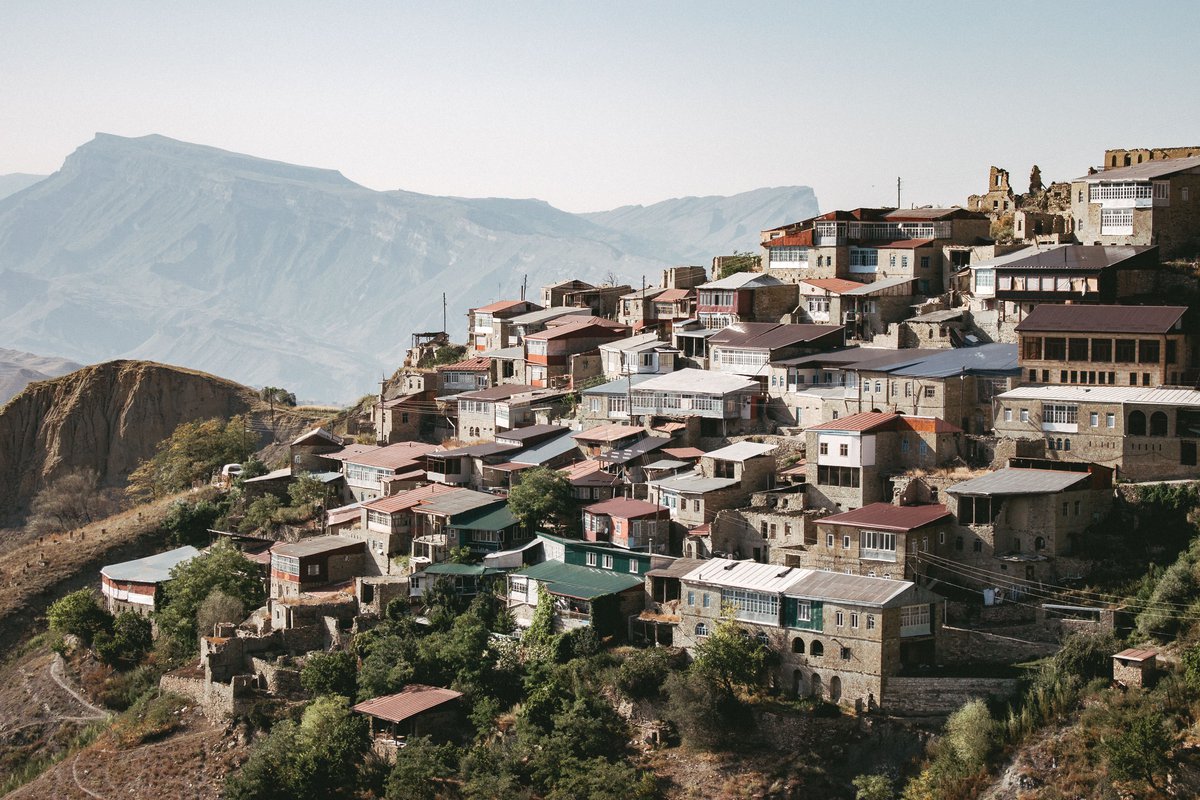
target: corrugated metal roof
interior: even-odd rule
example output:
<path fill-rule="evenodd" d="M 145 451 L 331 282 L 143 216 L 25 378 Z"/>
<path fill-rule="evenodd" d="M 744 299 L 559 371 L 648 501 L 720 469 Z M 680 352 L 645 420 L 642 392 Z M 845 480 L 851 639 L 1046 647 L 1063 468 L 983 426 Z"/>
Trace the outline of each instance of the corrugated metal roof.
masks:
<path fill-rule="evenodd" d="M 169 579 L 171 569 L 179 564 L 188 562 L 200 553 L 194 546 L 184 546 L 143 558 L 114 564 L 102 567 L 100 571 L 103 576 L 115 581 L 125 581 L 143 583 L 158 583 Z"/>
<path fill-rule="evenodd" d="M 619 338 L 628 330 L 627 326 L 621 326 L 616 323 L 598 318 L 590 318 L 585 320 L 547 327 L 545 330 L 524 336 L 526 340 L 551 340 L 563 338 L 610 336 L 614 338 Z"/>
<path fill-rule="evenodd" d="M 513 317 L 508 321 L 515 325 L 525 325 L 543 323 L 567 315 L 591 315 L 591 310 L 588 308 L 569 306 L 555 307 L 546 308 Z"/>
<path fill-rule="evenodd" d="M 580 394 L 587 395 L 623 395 L 631 385 L 635 387 L 655 376 L 651 374 L 633 374 L 606 383 L 583 390 Z"/>
<path fill-rule="evenodd" d="M 1001 271 L 1035 269 L 1075 271 L 1099 271 L 1119 264 L 1155 248 L 1151 246 L 1110 246 L 1088 245 L 1067 245 L 1062 247 L 1038 252 L 997 266 Z"/>
<path fill-rule="evenodd" d="M 907 277 L 894 277 L 890 278 L 885 278 L 869 283 L 865 284 L 855 289 L 846 291 L 841 294 L 852 296 L 859 296 L 870 295 L 880 291 L 904 285 L 904 284 L 911 283 L 916 279 Z"/>
<path fill-rule="evenodd" d="M 709 338 L 710 345 L 742 349 L 764 349 L 769 350 L 812 341 L 836 334 L 843 334 L 840 343 L 844 343 L 844 327 L 837 325 L 807 324 L 787 324 L 743 322 L 728 326 Z"/>
<path fill-rule="evenodd" d="M 1155 659 L 1158 655 L 1157 651 L 1150 649 L 1128 648 L 1114 655 L 1114 658 L 1126 661 L 1139 662 Z"/>
<path fill-rule="evenodd" d="M 770 453 L 777 449 L 776 445 L 746 441 L 741 441 L 704 454 L 708 457 L 722 460 L 739 462 Z"/>
<path fill-rule="evenodd" d="M 377 512 L 391 514 L 414 507 L 434 495 L 454 491 L 455 487 L 434 483 L 380 498 L 361 504 L 361 506 Z"/>
<path fill-rule="evenodd" d="M 302 434 L 291 442 L 292 445 L 299 445 L 311 438 L 321 440 L 336 445 L 341 446 L 343 442 L 342 438 L 328 431 L 322 427 L 317 427 Z"/>
<path fill-rule="evenodd" d="M 577 440 L 607 442 L 617 441 L 636 434 L 645 434 L 645 430 L 640 427 L 615 423 L 597 426 L 572 434 L 572 438 Z"/>
<path fill-rule="evenodd" d="M 943 505 L 937 504 L 909 506 L 898 506 L 882 502 L 877 502 L 860 508 L 818 519 L 818 524 L 833 524 L 875 528 L 883 530 L 906 531 L 916 529 L 951 516 L 949 510 Z"/>
<path fill-rule="evenodd" d="M 492 508 L 486 506 L 458 515 L 448 527 L 457 529 L 470 530 L 499 531 L 503 530 L 518 524 L 518 520 L 507 505 Z"/>
<path fill-rule="evenodd" d="M 585 511 L 594 515 L 604 515 L 625 518 L 634 518 L 667 514 L 669 511 L 666 507 L 638 499 L 620 497 L 604 501 L 585 507 Z"/>
<path fill-rule="evenodd" d="M 1048 385 L 1019 387 L 997 396 L 998 400 L 1032 400 L 1161 405 L 1200 406 L 1200 391 L 1192 389 L 1173 389 L 1141 387 Z"/>
<path fill-rule="evenodd" d="M 335 535 L 325 535 L 303 539 L 297 542 L 279 544 L 272 546 L 272 552 L 277 555 L 296 557 L 302 557 L 335 552 L 345 549 L 364 549 L 365 542 Z"/>
<path fill-rule="evenodd" d="M 570 435 L 562 435 L 551 439 L 542 441 L 512 457 L 511 462 L 515 464 L 533 466 L 541 465 L 567 453 L 579 450 L 576 442 Z"/>
<path fill-rule="evenodd" d="M 472 310 L 476 312 L 493 313 L 506 310 L 524 305 L 528 301 L 520 300 L 501 300 Z"/>
<path fill-rule="evenodd" d="M 503 384 L 478 391 L 459 394 L 458 399 L 472 400 L 493 401 L 507 400 L 513 396 L 533 392 L 535 387 L 521 384 Z"/>
<path fill-rule="evenodd" d="M 536 440 L 543 440 L 547 438 L 556 437 L 568 433 L 570 429 L 566 425 L 550 424 L 536 424 L 497 433 L 495 438 L 499 441 L 510 441 L 518 443 L 526 443 Z"/>
<path fill-rule="evenodd" d="M 644 470 L 658 470 L 679 469 L 691 466 L 690 462 L 686 462 L 672 459 L 661 459 L 651 464 L 644 465 Z"/>
<path fill-rule="evenodd" d="M 1105 169 L 1093 174 L 1078 177 L 1073 181 L 1091 183 L 1151 180 L 1155 178 L 1170 176 L 1175 173 L 1200 167 L 1200 156 L 1172 159 L 1157 159 L 1130 166 Z"/>
<path fill-rule="evenodd" d="M 660 567 L 649 570 L 646 574 L 651 577 L 657 577 L 680 578 L 706 562 L 702 559 L 686 558 L 678 558 L 665 567 Z"/>
<path fill-rule="evenodd" d="M 1015 327 L 1018 332 L 1086 332 L 1166 334 L 1176 329 L 1187 310 L 1186 306 L 1150 306 L 1051 304 L 1040 304 Z"/>
<path fill-rule="evenodd" d="M 886 607 L 907 600 L 906 596 L 916 588 L 912 582 L 820 571 L 809 572 L 786 588 L 784 593 L 790 596 L 808 599 L 817 599 L 881 607 Z"/>
<path fill-rule="evenodd" d="M 441 449 L 441 445 L 437 445 L 414 442 L 400 442 L 358 454 L 348 456 L 344 460 L 357 465 L 371 466 L 389 469 L 397 469 L 401 467 L 408 466 L 419 460 L 421 456 Z"/>
<path fill-rule="evenodd" d="M 491 362 L 490 358 L 481 356 L 477 356 L 447 365 L 441 365 L 436 368 L 438 372 L 453 371 L 468 371 L 477 372 L 490 370 Z"/>
<path fill-rule="evenodd" d="M 434 457 L 481 457 L 518 451 L 521 449 L 521 445 L 496 442 L 484 442 L 448 450 L 433 453 L 429 454 Z"/>
<path fill-rule="evenodd" d="M 681 370 L 653 377 L 636 387 L 640 391 L 687 392 L 706 395 L 721 395 L 744 390 L 755 390 L 759 388 L 758 382 L 739 376 L 691 368 Z"/>
<path fill-rule="evenodd" d="M 946 489 L 946 493 L 957 494 L 998 496 L 1009 495 L 1053 494 L 1073 487 L 1079 484 L 1088 485 L 1091 479 L 1090 473 L 1032 469 L 1003 468 L 979 477 L 956 484 Z"/>
<path fill-rule="evenodd" d="M 648 485 L 654 486 L 671 491 L 693 494 L 700 494 L 739 485 L 740 481 L 735 478 L 714 478 L 706 477 L 701 473 L 699 471 L 662 478 L 648 482 Z"/>
<path fill-rule="evenodd" d="M 681 580 L 687 582 L 698 582 L 722 587 L 739 588 L 768 593 L 778 593 L 783 591 L 809 570 L 773 564 L 766 564 L 748 560 L 740 561 L 718 558 L 703 561 L 699 566 L 682 576 Z"/>
<path fill-rule="evenodd" d="M 890 424 L 900 415 L 896 412 L 862 412 L 839 419 L 809 427 L 806 431 L 828 431 L 865 432 L 885 427 Z"/>
<path fill-rule="evenodd" d="M 524 576 L 537 581 L 542 584 L 553 594 L 584 600 L 592 600 L 599 597 L 626 591 L 643 584 L 644 578 L 640 575 L 633 575 L 555 561 L 544 561 L 511 574 Z"/>
<path fill-rule="evenodd" d="M 773 276 L 762 273 L 746 272 L 739 272 L 721 279 L 700 285 L 698 289 L 731 289 L 754 288 L 783 285 L 783 282 Z"/>
<path fill-rule="evenodd" d="M 605 454 L 596 456 L 596 460 L 603 463 L 618 464 L 624 464 L 648 453 L 661 448 L 665 445 L 670 443 L 671 439 L 654 436 L 648 436 L 628 446 L 614 449 Z"/>
<path fill-rule="evenodd" d="M 617 340 L 600 345 L 600 350 L 611 352 L 629 352 L 652 348 L 657 346 L 670 347 L 670 344 L 660 339 L 657 333 L 646 333 Z"/>
<path fill-rule="evenodd" d="M 270 482 L 278 480 L 291 478 L 291 467 L 283 467 L 259 476 L 244 479 L 242 483 L 251 483 Z"/>
<path fill-rule="evenodd" d="M 918 315 L 910 318 L 905 321 L 912 322 L 933 323 L 950 321 L 963 318 L 964 313 L 964 309 L 945 309 Z"/>
<path fill-rule="evenodd" d="M 931 378 L 943 378 L 961 375 L 1020 375 L 1017 344 L 989 343 L 973 347 L 942 350 L 921 357 L 909 364 L 902 364 L 882 369 L 892 375 Z M 866 370 L 871 368 L 864 365 L 861 369 Z"/>
<path fill-rule="evenodd" d="M 452 492 L 435 495 L 420 504 L 417 510 L 421 512 L 426 512 L 454 517 L 459 514 L 481 508 L 505 503 L 505 500 L 494 495 L 463 488 L 456 488 Z"/>
<path fill-rule="evenodd" d="M 398 693 L 374 698 L 355 705 L 352 710 L 377 718 L 393 722 L 401 722 L 428 710 L 460 698 L 462 694 L 457 691 L 418 684 L 411 684 Z"/>

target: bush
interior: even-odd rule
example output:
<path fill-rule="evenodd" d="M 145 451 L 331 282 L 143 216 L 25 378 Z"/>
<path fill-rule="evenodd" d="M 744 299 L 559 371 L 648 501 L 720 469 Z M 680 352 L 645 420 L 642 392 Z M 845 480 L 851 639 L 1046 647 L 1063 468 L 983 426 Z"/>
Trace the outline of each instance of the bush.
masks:
<path fill-rule="evenodd" d="M 1158 787 L 1157 777 L 1169 767 L 1168 754 L 1174 739 L 1167 730 L 1162 709 L 1146 709 L 1132 720 L 1127 730 L 1101 743 L 1111 777 L 1121 781 L 1144 781 L 1157 791 Z"/>
<path fill-rule="evenodd" d="M 873 774 L 871 775 L 860 775 L 853 779 L 852 784 L 856 789 L 855 800 L 893 800 L 894 796 L 893 783 L 892 779 L 885 775 Z"/>
<path fill-rule="evenodd" d="M 1112 655 L 1117 652 L 1118 646 L 1116 639 L 1111 632 L 1097 633 L 1079 633 L 1070 634 L 1065 640 L 1061 649 L 1053 658 L 1053 667 L 1063 673 L 1075 676 L 1085 683 L 1097 678 L 1111 678 Z"/>
<path fill-rule="evenodd" d="M 255 448 L 256 440 L 247 434 L 248 419 L 241 415 L 224 422 L 218 419 L 183 423 L 166 439 L 158 445 L 155 455 L 139 464 L 130 477 L 128 493 L 136 499 L 143 500 L 185 490 L 198 481 L 204 481 L 226 463 L 242 463 Z"/>
<path fill-rule="evenodd" d="M 239 533 L 248 534 L 267 527 L 273 523 L 282 506 L 281 500 L 273 494 L 266 494 L 250 503 L 238 527 Z"/>
<path fill-rule="evenodd" d="M 698 749 L 714 751 L 734 748 L 747 727 L 750 716 L 746 707 L 722 691 L 713 681 L 694 671 L 670 673 L 664 684 L 667 700 L 664 715 L 677 729 L 685 745 Z"/>
<path fill-rule="evenodd" d="M 64 596 L 50 605 L 47 611 L 47 618 L 51 630 L 60 634 L 70 634 L 78 637 L 85 645 L 90 646 L 95 636 L 102 632 L 107 633 L 112 630 L 113 618 L 111 614 L 100 606 L 94 593 L 88 589 L 82 589 Z"/>
<path fill-rule="evenodd" d="M 242 601 L 235 597 L 229 595 L 218 588 L 212 590 L 205 598 L 196 611 L 197 630 L 200 635 L 212 636 L 217 623 L 228 623 L 239 624 L 245 617 L 245 611 Z"/>
<path fill-rule="evenodd" d="M 300 675 L 301 686 L 310 696 L 331 695 L 338 695 L 353 699 L 356 695 L 357 665 L 354 655 L 344 651 L 327 653 L 315 653 L 307 657 Z"/>
<path fill-rule="evenodd" d="M 203 500 L 192 502 L 181 500 L 172 505 L 161 525 L 165 533 L 167 542 L 177 547 L 187 545 L 199 545 L 207 543 L 208 531 L 225 512 L 226 504 Z"/>
<path fill-rule="evenodd" d="M 198 648 L 197 627 L 197 613 L 204 602 L 216 589 L 241 602 L 243 608 L 258 608 L 266 598 L 258 568 L 231 544 L 222 541 L 189 561 L 178 565 L 171 570 L 171 579 L 163 585 L 161 605 L 156 615 L 160 634 L 174 639 L 183 652 L 192 653 Z"/>
<path fill-rule="evenodd" d="M 662 648 L 653 648 L 634 652 L 622 663 L 617 672 L 616 685 L 621 692 L 632 699 L 649 699 L 661 695 L 664 683 L 671 671 L 681 666 L 678 654 L 670 649 Z"/>
<path fill-rule="evenodd" d="M 133 612 L 123 612 L 117 615 L 113 623 L 111 636 L 106 632 L 97 633 L 95 640 L 95 649 L 100 658 L 112 666 L 127 668 L 138 664 L 149 651 L 152 645 L 152 636 L 151 625 L 148 619 Z"/>

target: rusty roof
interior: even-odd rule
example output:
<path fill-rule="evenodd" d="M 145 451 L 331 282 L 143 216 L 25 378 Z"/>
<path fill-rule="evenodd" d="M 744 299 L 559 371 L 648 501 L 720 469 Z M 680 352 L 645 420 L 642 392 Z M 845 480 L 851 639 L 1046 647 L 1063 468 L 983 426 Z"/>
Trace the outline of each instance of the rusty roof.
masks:
<path fill-rule="evenodd" d="M 453 491 L 455 487 L 439 484 L 429 484 L 425 486 L 376 499 L 361 505 L 370 510 L 390 514 L 413 508 L 425 500 L 435 495 Z"/>
<path fill-rule="evenodd" d="M 802 295 L 805 284 L 811 286 L 836 294 L 840 294 L 850 290 L 861 288 L 863 284 L 855 281 L 837 278 L 815 278 L 813 279 L 804 279 L 800 281 Z"/>
<path fill-rule="evenodd" d="M 1082 272 L 1092 271 L 1099 272 L 1107 268 L 1116 266 L 1152 250 L 1157 251 L 1157 246 L 1130 246 L 1067 245 L 1053 249 L 1039 251 L 1021 258 L 995 265 L 998 272 L 1018 271 L 1032 269 L 1056 270 Z"/>
<path fill-rule="evenodd" d="M 1016 326 L 1016 331 L 1132 333 L 1163 334 L 1180 329 L 1182 318 L 1188 309 L 1184 306 L 1071 305 L 1053 304 L 1040 304 Z"/>
<path fill-rule="evenodd" d="M 900 415 L 896 412 L 861 412 L 850 416 L 806 428 L 807 431 L 832 431 L 865 432 L 885 427 Z"/>
<path fill-rule="evenodd" d="M 444 371 L 486 371 L 490 369 L 491 359 L 486 357 L 474 357 L 450 364 L 436 367 L 439 372 Z"/>
<path fill-rule="evenodd" d="M 786 235 L 768 240 L 762 243 L 764 247 L 795 246 L 813 246 L 813 231 L 810 227 L 795 234 Z"/>
<path fill-rule="evenodd" d="M 376 448 L 364 453 L 345 457 L 344 460 L 357 465 L 370 466 L 388 469 L 396 469 L 413 465 L 422 456 L 433 451 L 440 450 L 442 446 L 425 443 L 408 441 L 392 444 L 384 447 Z"/>
<path fill-rule="evenodd" d="M 366 715 L 393 722 L 400 722 L 446 703 L 457 700 L 462 697 L 462 693 L 453 690 L 412 683 L 396 694 L 378 697 L 356 704 L 352 709 Z"/>
<path fill-rule="evenodd" d="M 930 239 L 907 239 L 887 242 L 876 245 L 876 249 L 914 249 L 931 245 L 936 240 Z"/>
<path fill-rule="evenodd" d="M 572 434 L 572 438 L 577 440 L 607 442 L 618 441 L 633 435 L 646 433 L 644 428 L 636 426 L 614 423 L 597 426 Z"/>
<path fill-rule="evenodd" d="M 1157 657 L 1157 651 L 1150 649 L 1145 649 L 1129 648 L 1114 655 L 1115 658 L 1127 661 L 1141 662 L 1153 659 Z"/>
<path fill-rule="evenodd" d="M 627 326 L 623 326 L 604 319 L 590 317 L 578 322 L 572 322 L 551 326 L 542 331 L 526 335 L 524 340 L 548 340 L 562 338 L 609 336 L 616 338 L 622 337 L 628 330 Z"/>
<path fill-rule="evenodd" d="M 686 299 L 690 297 L 695 296 L 696 292 L 694 288 L 676 288 L 665 290 L 654 298 L 654 302 L 673 302 Z"/>
<path fill-rule="evenodd" d="M 722 329 L 708 339 L 710 345 L 717 345 L 731 348 L 774 349 L 802 343 L 811 342 L 833 335 L 842 334 L 842 339 L 840 343 L 844 343 L 844 328 L 839 325 L 739 322 Z"/>
<path fill-rule="evenodd" d="M 603 515 L 628 519 L 640 518 L 645 516 L 658 515 L 669 512 L 667 508 L 650 502 L 631 498 L 616 497 L 586 507 L 584 510 L 588 513 L 595 515 Z"/>
<path fill-rule="evenodd" d="M 503 384 L 482 390 L 460 394 L 458 399 L 486 401 L 498 401 L 506 400 L 516 395 L 528 393 L 534 391 L 534 387 L 522 384 Z"/>
<path fill-rule="evenodd" d="M 835 524 L 895 531 L 908 531 L 925 526 L 951 516 L 950 511 L 942 504 L 906 506 L 896 506 L 888 503 L 878 502 L 850 511 L 830 516 L 817 520 L 818 524 Z"/>
<path fill-rule="evenodd" d="M 535 304 L 522 300 L 501 300 L 472 310 L 476 312 L 491 313 L 522 307 L 526 305 L 534 306 L 535 309 L 538 308 Z"/>

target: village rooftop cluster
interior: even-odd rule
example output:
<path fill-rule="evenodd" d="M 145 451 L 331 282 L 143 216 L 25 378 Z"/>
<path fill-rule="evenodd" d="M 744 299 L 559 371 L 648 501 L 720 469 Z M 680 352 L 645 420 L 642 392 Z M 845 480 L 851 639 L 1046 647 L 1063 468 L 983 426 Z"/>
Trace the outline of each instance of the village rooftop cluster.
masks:
<path fill-rule="evenodd" d="M 499 590 L 520 627 L 529 625 L 541 591 L 551 595 L 559 631 L 589 625 L 608 642 L 695 649 L 727 614 L 779 654 L 771 681 L 781 691 L 819 698 L 863 711 L 939 713 L 982 691 L 980 682 L 955 684 L 938 669 L 980 657 L 969 628 L 948 615 L 948 603 L 975 604 L 978 615 L 1034 605 L 1045 592 L 1088 573 L 1088 529 L 1110 512 L 1115 483 L 1200 478 L 1200 338 L 1191 310 L 1169 302 L 1180 278 L 1168 262 L 1196 252 L 1200 237 L 1200 148 L 1107 151 L 1100 166 L 1071 181 L 1044 186 L 1035 167 L 1027 194 L 1015 194 L 1006 171 L 992 167 L 986 189 L 962 207 L 842 209 L 762 232 L 760 252 L 667 269 L 654 286 L 592 285 L 576 279 L 468 310 L 465 331 L 415 335 L 409 360 L 343 436 L 316 428 L 290 443 L 290 466 L 243 482 L 246 493 L 283 493 L 299 473 L 315 475 L 341 498 L 307 536 L 284 543 L 227 535 L 262 566 L 270 599 L 243 623 L 202 632 L 200 666 L 162 679 L 218 716 L 236 714 L 255 692 L 271 692 L 295 679 L 282 656 L 340 648 L 398 597 L 419 609 L 423 592 L 443 578 L 464 596 Z M 416 686 L 357 706 L 387 742 L 434 729 L 458 696 L 447 688 Z M 537 467 L 559 471 L 568 480 L 577 511 L 571 531 L 528 530 L 509 507 L 507 494 Z M 149 611 L 172 566 L 196 554 L 187 548 L 103 569 L 101 587 L 111 610 Z M 419 366 L 455 340 L 466 343 L 462 359 L 430 369 Z M 1110 624 L 1118 610 L 1099 604 L 1072 612 L 1086 623 Z"/>

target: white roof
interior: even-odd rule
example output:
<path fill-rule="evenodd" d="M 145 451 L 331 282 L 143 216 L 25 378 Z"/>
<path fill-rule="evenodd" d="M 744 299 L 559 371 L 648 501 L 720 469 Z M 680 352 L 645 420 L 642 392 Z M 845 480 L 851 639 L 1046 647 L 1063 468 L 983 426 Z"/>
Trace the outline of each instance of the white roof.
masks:
<path fill-rule="evenodd" d="M 727 559 L 715 558 L 709 560 L 682 576 L 679 580 L 687 582 L 699 582 L 718 586 L 747 589 L 767 593 L 781 593 L 800 578 L 808 574 L 811 570 L 799 568 L 791 568 L 776 564 L 765 564 L 753 561 L 738 561 Z"/>
<path fill-rule="evenodd" d="M 648 333 L 607 343 L 600 346 L 600 350 L 611 351 L 631 351 L 652 348 L 658 346 L 674 349 L 666 342 L 659 339 L 657 333 Z"/>
<path fill-rule="evenodd" d="M 780 285 L 784 283 L 773 276 L 764 273 L 740 272 L 721 279 L 700 285 L 698 289 L 736 289 L 748 286 L 773 286 Z"/>
<path fill-rule="evenodd" d="M 704 456 L 723 460 L 740 462 L 769 453 L 777 449 L 776 445 L 758 443 L 747 441 L 743 441 L 706 453 Z"/>
<path fill-rule="evenodd" d="M 658 391 L 689 392 L 710 395 L 721 395 L 745 389 L 758 389 L 759 383 L 741 376 L 688 368 L 652 378 L 634 387 L 635 391 L 653 390 Z"/>
<path fill-rule="evenodd" d="M 1030 400 L 1162 405 L 1179 406 L 1200 406 L 1200 391 L 1192 389 L 1108 386 L 1077 386 L 1051 385 L 1019 387 L 997 396 L 1000 400 Z"/>

